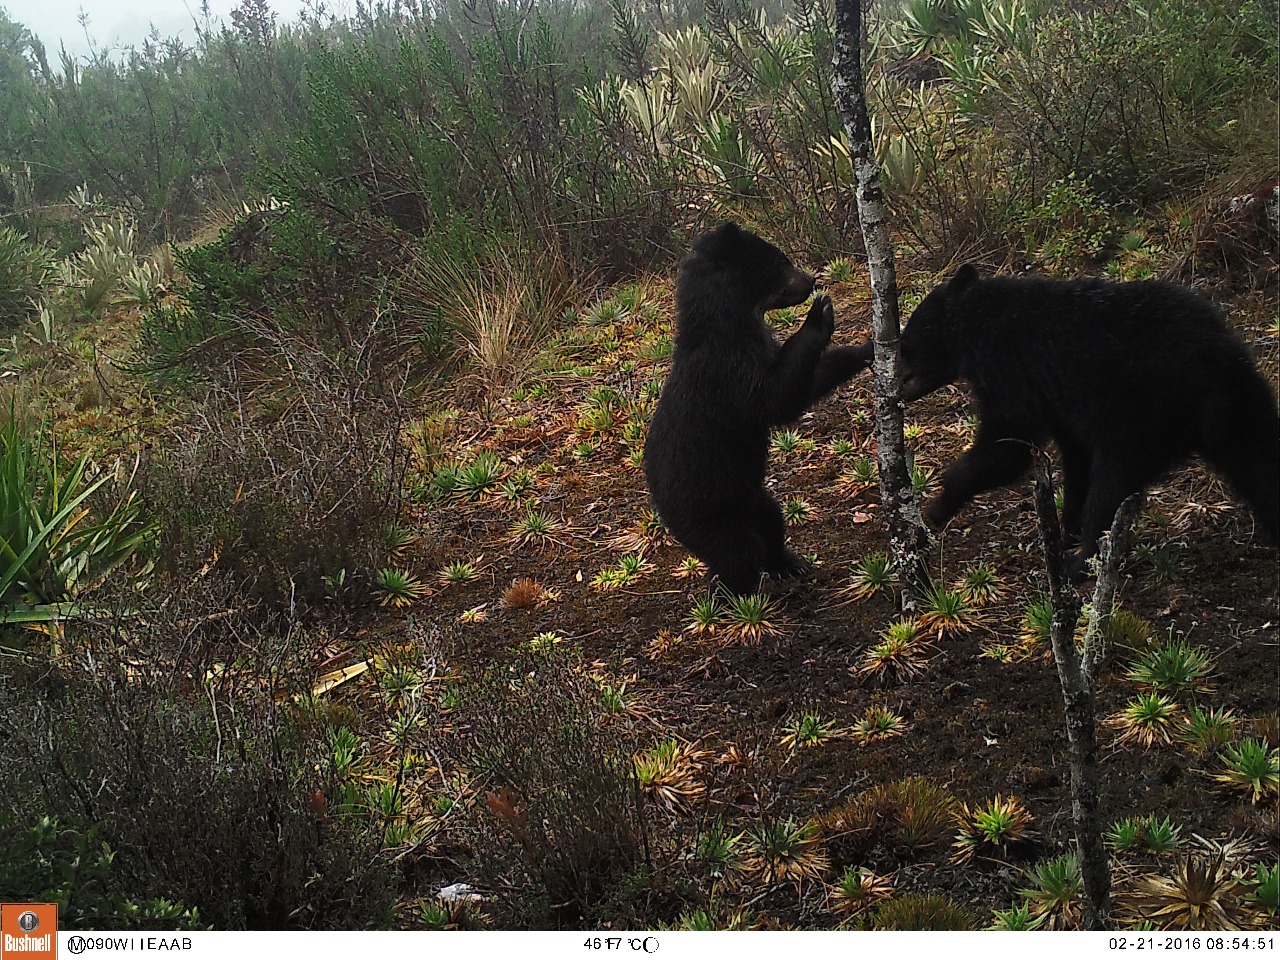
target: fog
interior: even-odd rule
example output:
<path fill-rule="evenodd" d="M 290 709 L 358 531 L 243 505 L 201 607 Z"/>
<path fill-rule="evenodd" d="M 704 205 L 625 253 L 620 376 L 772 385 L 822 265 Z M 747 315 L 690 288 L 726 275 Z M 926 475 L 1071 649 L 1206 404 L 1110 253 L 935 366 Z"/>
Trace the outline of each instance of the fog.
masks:
<path fill-rule="evenodd" d="M 90 39 L 97 50 L 142 42 L 154 26 L 162 37 L 178 36 L 190 43 L 195 41 L 195 25 L 203 16 L 198 0 L 96 0 L 0 0 L 0 7 L 10 19 L 22 23 L 45 44 L 51 65 L 56 65 L 58 49 L 63 46 L 76 57 L 90 53 Z M 269 4 L 279 23 L 290 23 L 304 7 L 304 0 L 270 0 Z M 215 21 L 229 21 L 229 15 L 238 0 L 209 0 L 209 13 Z M 78 20 L 82 12 L 88 16 L 87 31 Z"/>

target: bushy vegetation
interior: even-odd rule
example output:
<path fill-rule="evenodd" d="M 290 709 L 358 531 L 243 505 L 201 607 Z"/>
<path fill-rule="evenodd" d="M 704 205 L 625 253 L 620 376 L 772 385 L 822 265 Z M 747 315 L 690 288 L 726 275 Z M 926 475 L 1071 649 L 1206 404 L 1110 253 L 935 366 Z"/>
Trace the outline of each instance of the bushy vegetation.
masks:
<path fill-rule="evenodd" d="M 772 440 L 794 538 L 850 537 L 812 553 L 815 605 L 767 592 L 729 602 L 701 588 L 702 566 L 680 556 L 643 497 L 645 429 L 672 354 L 668 274 L 692 234 L 724 218 L 752 226 L 822 272 L 849 335 L 866 304 L 848 146 L 831 98 L 830 2 L 456 2 L 368 7 L 281 24 L 263 0 L 244 0 L 225 25 L 204 22 L 194 45 L 164 39 L 51 64 L 39 39 L 0 12 L 0 764 L 24 774 L 0 780 L 0 900 L 54 899 L 70 927 L 377 927 L 970 928 L 990 913 L 1004 930 L 1078 925 L 1079 873 L 1066 856 L 1050 732 L 984 794 L 974 780 L 1034 724 L 1006 712 L 1003 692 L 1034 684 L 1044 669 L 1048 621 L 1009 511 L 978 552 L 949 545 L 926 611 L 893 619 L 894 578 L 872 509 L 876 470 L 864 392 L 849 398 L 834 431 L 808 422 Z M 952 260 L 1132 279 L 1169 276 L 1239 291 L 1246 316 L 1275 301 L 1275 5 L 1272 0 L 887 0 L 872 7 L 867 80 L 909 306 Z M 1141 613 L 1115 616 L 1110 762 L 1146 786 L 1183 775 L 1210 798 L 1202 808 L 1116 810 L 1109 840 L 1127 883 L 1118 889 L 1123 923 L 1205 926 L 1197 890 L 1240 927 L 1275 922 L 1275 873 L 1250 838 L 1273 836 L 1278 742 L 1274 707 L 1231 688 L 1230 664 L 1258 631 L 1230 620 L 1235 645 L 1182 636 L 1183 530 L 1191 523 L 1234 530 L 1231 510 L 1212 489 L 1175 515 L 1150 514 Z M 937 450 L 976 424 L 926 412 L 910 431 L 920 489 L 933 481 Z M 810 702 L 789 702 L 772 684 L 796 676 Z M 993 671 L 1002 693 L 970 696 Z M 967 679 L 935 683 L 959 659 Z"/>

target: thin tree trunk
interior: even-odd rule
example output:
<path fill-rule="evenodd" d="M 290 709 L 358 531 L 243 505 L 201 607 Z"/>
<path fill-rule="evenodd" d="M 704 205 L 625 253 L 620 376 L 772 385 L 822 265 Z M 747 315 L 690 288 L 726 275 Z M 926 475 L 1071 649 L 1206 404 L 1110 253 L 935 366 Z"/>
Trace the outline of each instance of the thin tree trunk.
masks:
<path fill-rule="evenodd" d="M 1142 502 L 1141 494 L 1128 498 L 1118 510 L 1109 534 L 1101 541 L 1098 556 L 1098 575 L 1082 653 L 1076 649 L 1075 633 L 1080 613 L 1079 599 L 1067 579 L 1061 530 L 1058 521 L 1048 456 L 1041 450 L 1035 451 L 1035 503 L 1053 610 L 1051 642 L 1064 698 L 1066 725 L 1070 751 L 1071 787 L 1074 827 L 1084 890 L 1083 928 L 1098 931 L 1110 928 L 1110 874 L 1099 809 L 1098 784 L 1098 749 L 1096 727 L 1096 672 L 1105 655 L 1105 627 L 1111 616 L 1118 585 L 1120 559 L 1126 556 L 1134 522 Z"/>
<path fill-rule="evenodd" d="M 906 453 L 901 395 L 898 294 L 887 207 L 873 147 L 862 66 L 862 0 L 835 0 L 833 95 L 850 143 L 859 221 L 867 255 L 872 297 L 874 396 L 880 492 L 890 536 L 890 547 L 901 585 L 903 612 L 913 612 L 929 579 L 925 562 L 930 539 L 920 513 Z"/>

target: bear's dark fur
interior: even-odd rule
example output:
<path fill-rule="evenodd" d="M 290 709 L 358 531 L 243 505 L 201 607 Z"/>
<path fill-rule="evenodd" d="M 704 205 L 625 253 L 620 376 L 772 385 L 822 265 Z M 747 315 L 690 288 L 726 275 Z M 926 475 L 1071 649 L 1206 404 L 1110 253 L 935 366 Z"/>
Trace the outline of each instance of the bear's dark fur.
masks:
<path fill-rule="evenodd" d="M 1014 482 L 1029 468 L 1032 447 L 1055 441 L 1063 472 L 1063 525 L 1081 545 L 1072 565 L 1077 574 L 1122 502 L 1195 454 L 1203 458 L 1251 508 L 1263 533 L 1274 543 L 1280 538 L 1280 426 L 1273 394 L 1246 346 L 1211 300 L 1184 287 L 1159 281 L 1115 282 L 1093 279 L 1062 281 L 1040 278 L 984 278 L 969 264 L 924 299 L 907 323 L 901 339 L 904 400 L 914 400 L 946 384 L 967 380 L 976 400 L 980 420 L 974 444 L 943 473 L 940 494 L 926 507 L 925 518 L 936 527 L 946 524 L 974 495 Z"/>
<path fill-rule="evenodd" d="M 866 367 L 872 357 L 868 345 L 826 349 L 834 328 L 833 308 L 825 294 L 816 297 L 801 328 L 780 346 L 763 318 L 767 310 L 802 304 L 813 290 L 814 278 L 793 265 L 781 250 L 733 224 L 726 224 L 699 237 L 680 265 L 676 285 L 676 328 L 671 367 L 649 428 L 644 460 L 650 498 L 670 533 L 707 565 L 709 572 L 733 593 L 744 594 L 758 588 L 761 572 L 784 576 L 804 571 L 804 562 L 788 550 L 782 509 L 764 487 L 770 429 L 798 418 L 810 404 Z"/>

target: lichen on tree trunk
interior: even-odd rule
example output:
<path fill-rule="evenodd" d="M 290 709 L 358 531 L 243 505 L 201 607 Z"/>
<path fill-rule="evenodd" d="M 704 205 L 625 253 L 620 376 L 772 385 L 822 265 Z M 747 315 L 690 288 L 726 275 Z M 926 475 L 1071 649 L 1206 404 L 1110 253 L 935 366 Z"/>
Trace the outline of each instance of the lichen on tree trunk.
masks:
<path fill-rule="evenodd" d="M 1051 642 L 1063 694 L 1070 755 L 1070 776 L 1074 827 L 1084 890 L 1083 927 L 1092 930 L 1110 929 L 1110 874 L 1099 806 L 1096 686 L 1098 668 L 1105 655 L 1105 627 L 1112 613 L 1118 584 L 1120 560 L 1127 554 L 1134 523 L 1143 499 L 1140 494 L 1130 497 L 1119 507 L 1110 531 L 1100 543 L 1097 561 L 1097 577 L 1083 651 L 1076 650 L 1075 634 L 1080 612 L 1079 600 L 1066 575 L 1061 528 L 1058 521 L 1048 455 L 1036 449 L 1034 497 L 1053 610 Z"/>
<path fill-rule="evenodd" d="M 908 462 L 903 429 L 904 414 L 901 393 L 898 292 L 888 212 L 872 142 L 861 56 L 863 32 L 861 0 L 837 0 L 835 7 L 833 95 L 848 137 L 854 175 L 856 204 L 867 257 L 872 297 L 872 323 L 875 348 L 873 364 L 876 432 L 881 501 L 890 537 L 890 547 L 902 590 L 903 612 L 912 612 L 921 598 L 928 579 L 925 559 L 930 539 L 922 520 Z"/>

